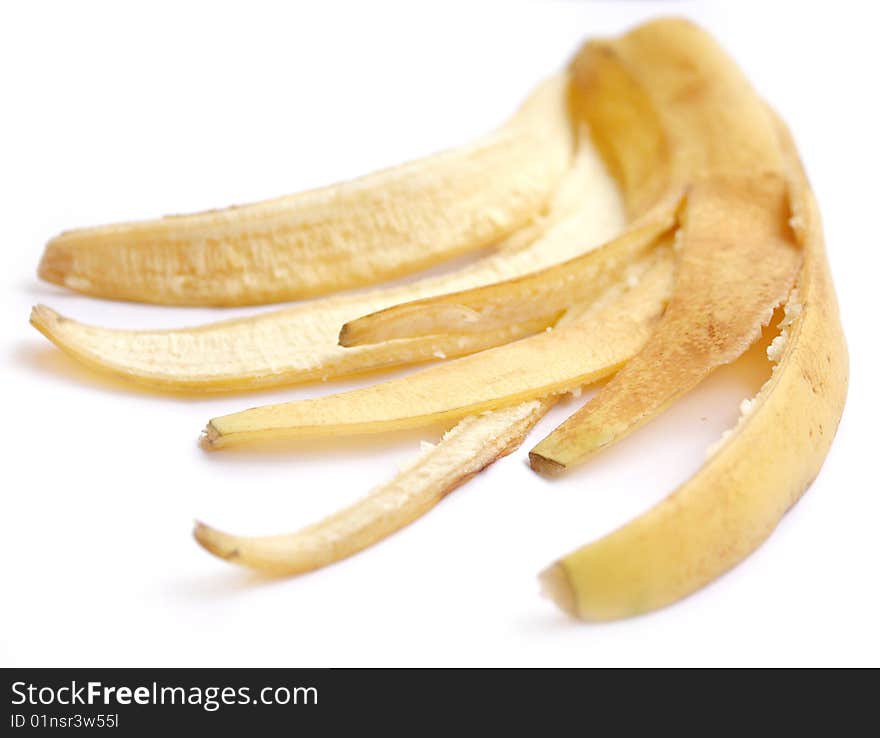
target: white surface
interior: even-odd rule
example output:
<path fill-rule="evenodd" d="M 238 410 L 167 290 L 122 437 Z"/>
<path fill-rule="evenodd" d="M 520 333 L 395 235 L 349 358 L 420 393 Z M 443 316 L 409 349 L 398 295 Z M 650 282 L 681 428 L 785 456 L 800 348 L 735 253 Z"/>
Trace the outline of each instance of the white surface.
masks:
<path fill-rule="evenodd" d="M 0 13 L 2 262 L 3 511 L 0 524 L 5 551 L 0 662 L 4 665 L 244 665 L 267 666 L 400 665 L 879 664 L 877 417 L 877 149 L 876 73 L 880 65 L 869 3 L 620 3 L 383 5 L 164 3 L 6 3 Z M 65 228 L 255 200 L 348 177 L 470 139 L 500 123 L 538 79 L 564 64 L 584 36 L 611 33 L 662 12 L 685 12 L 712 29 L 794 127 L 822 206 L 852 359 L 851 393 L 838 438 L 817 481 L 765 545 L 739 568 L 685 602 L 637 620 L 599 626 L 573 624 L 538 596 L 535 574 L 557 556 L 644 511 L 700 465 L 706 446 L 736 418 L 737 404 L 761 382 L 734 370 L 721 372 L 667 415 L 565 480 L 548 484 L 529 471 L 524 460 L 530 443 L 452 495 L 422 520 L 360 556 L 297 580 L 263 580 L 208 556 L 189 537 L 193 517 L 240 532 L 290 531 L 366 492 L 440 430 L 341 445 L 204 454 L 195 441 L 207 418 L 243 407 L 354 386 L 343 383 L 234 396 L 170 397 L 145 393 L 79 367 L 26 324 L 30 305 L 42 301 L 79 320 L 123 327 L 182 325 L 255 310 L 168 309 L 91 300 L 39 283 L 33 274 L 45 240 Z M 536 441 L 565 416 L 559 409 L 531 435 Z"/>

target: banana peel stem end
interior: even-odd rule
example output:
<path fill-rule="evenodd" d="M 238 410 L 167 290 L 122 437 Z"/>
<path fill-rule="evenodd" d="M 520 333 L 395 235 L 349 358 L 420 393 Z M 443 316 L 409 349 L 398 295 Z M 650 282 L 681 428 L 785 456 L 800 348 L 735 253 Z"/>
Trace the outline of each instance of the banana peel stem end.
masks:
<path fill-rule="evenodd" d="M 221 446 L 221 439 L 222 435 L 218 429 L 213 425 L 213 421 L 209 421 L 202 433 L 200 437 L 200 445 L 207 450 L 213 450 Z"/>

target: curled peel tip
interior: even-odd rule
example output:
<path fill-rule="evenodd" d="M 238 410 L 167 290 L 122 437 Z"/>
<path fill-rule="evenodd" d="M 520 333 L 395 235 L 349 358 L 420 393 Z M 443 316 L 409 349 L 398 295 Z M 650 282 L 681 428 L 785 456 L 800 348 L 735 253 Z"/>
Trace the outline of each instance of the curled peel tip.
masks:
<path fill-rule="evenodd" d="M 68 320 L 48 306 L 42 304 L 38 304 L 32 307 L 29 319 L 30 324 L 37 330 L 52 341 L 55 340 L 54 336 L 59 326 Z"/>
<path fill-rule="evenodd" d="M 220 558 L 228 560 L 234 559 L 239 556 L 239 550 L 227 540 L 228 535 L 196 519 L 193 530 L 193 537 L 201 547 L 210 553 Z"/>
<path fill-rule="evenodd" d="M 211 536 L 212 529 L 201 521 L 195 519 L 192 532 L 193 537 L 199 545 L 208 550 L 213 552 L 209 543 Z"/>
<path fill-rule="evenodd" d="M 551 458 L 545 456 L 533 449 L 529 454 L 529 462 L 532 470 L 544 476 L 551 477 L 559 476 L 566 471 L 567 467 L 563 464 Z"/>
<path fill-rule="evenodd" d="M 40 279 L 54 284 L 65 285 L 65 276 L 71 272 L 72 258 L 68 251 L 57 246 L 57 237 L 47 242 L 37 269 L 37 274 Z"/>
<path fill-rule="evenodd" d="M 52 309 L 42 304 L 37 304 L 32 307 L 29 320 L 31 324 L 36 326 L 42 324 L 44 324 L 56 314 Z"/>
<path fill-rule="evenodd" d="M 387 335 L 377 339 L 374 329 L 375 316 L 384 312 L 384 309 L 379 311 L 366 314 L 351 320 L 345 323 L 340 330 L 338 340 L 339 345 L 345 347 L 353 347 L 368 344 L 373 344 L 383 340 L 388 340 Z M 395 339 L 398 336 L 390 336 Z"/>
<path fill-rule="evenodd" d="M 551 600 L 562 610 L 572 617 L 579 617 L 577 610 L 573 589 L 568 575 L 563 566 L 557 562 L 541 572 L 539 578 L 542 596 Z"/>
<path fill-rule="evenodd" d="M 352 331 L 350 323 L 345 323 L 339 331 L 338 340 L 338 345 L 344 347 L 350 347 L 358 345 L 356 338 L 355 332 Z"/>

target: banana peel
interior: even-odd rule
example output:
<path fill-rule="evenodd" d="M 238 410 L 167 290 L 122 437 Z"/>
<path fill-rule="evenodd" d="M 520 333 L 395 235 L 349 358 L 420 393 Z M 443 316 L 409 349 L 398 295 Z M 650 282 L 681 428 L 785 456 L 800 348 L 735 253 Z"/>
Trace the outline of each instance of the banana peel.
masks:
<path fill-rule="evenodd" d="M 780 147 L 786 156 L 793 231 L 805 254 L 796 289 L 786 302 L 786 315 L 781 332 L 768 349 L 768 358 L 776 362 L 772 375 L 754 399 L 744 406 L 749 410 L 697 474 L 650 511 L 611 534 L 563 557 L 541 574 L 543 589 L 565 611 L 584 620 L 606 620 L 636 615 L 670 604 L 701 588 L 740 562 L 762 543 L 815 479 L 829 450 L 844 407 L 848 384 L 848 355 L 825 250 L 818 208 L 786 127 L 777 120 Z"/>
<path fill-rule="evenodd" d="M 381 431 L 461 418 L 453 430 L 389 483 L 334 516 L 291 535 L 238 537 L 197 523 L 195 537 L 207 550 L 230 561 L 276 573 L 298 574 L 347 557 L 415 520 L 455 487 L 518 445 L 561 394 L 621 369 L 596 397 L 534 449 L 529 459 L 538 471 L 561 472 L 648 421 L 719 365 L 733 361 L 753 342 L 780 303 L 786 308 L 779 335 L 767 350 L 774 372 L 698 473 L 653 509 L 618 530 L 561 558 L 541 574 L 542 587 L 563 610 L 583 620 L 608 620 L 645 613 L 679 600 L 720 576 L 758 547 L 815 478 L 830 447 L 845 402 L 849 361 L 826 257 L 818 209 L 788 130 L 709 36 L 685 20 L 663 20 L 643 25 L 618 39 L 588 42 L 566 73 L 544 86 L 511 123 L 481 144 L 332 188 L 240 209 L 65 234 L 49 246 L 40 272 L 50 279 L 97 295 L 178 304 L 236 304 L 283 299 L 377 281 L 507 238 L 499 253 L 450 277 L 372 295 L 336 298 L 244 320 L 176 332 L 113 332 L 81 325 L 38 307 L 33 320 L 53 341 L 88 363 L 169 387 L 247 387 L 425 359 L 425 352 L 484 351 L 390 382 L 340 395 L 246 411 L 211 420 L 205 440 L 214 447 L 267 438 Z M 483 269 L 495 257 L 500 264 L 545 245 L 557 229 L 588 223 L 554 213 L 551 194 L 570 167 L 573 133 L 585 124 L 620 190 L 629 225 L 622 235 L 590 254 L 567 232 L 567 262 L 556 253 L 538 268 L 500 275 Z M 206 345 L 213 356 L 286 341 L 285 325 L 307 325 L 309 312 L 323 314 L 326 323 L 300 345 L 320 347 L 314 366 L 297 364 L 296 349 L 254 362 L 241 355 L 193 371 Z M 338 357 L 328 349 L 343 320 Z M 552 324 L 553 330 L 504 344 Z"/>
<path fill-rule="evenodd" d="M 445 496 L 498 459 L 514 451 L 534 426 L 564 394 L 558 391 L 540 399 L 532 399 L 509 406 L 464 417 L 436 445 L 426 444 L 420 456 L 393 478 L 350 506 L 295 533 L 261 536 L 247 536 L 232 534 L 200 522 L 195 525 L 194 536 L 200 545 L 212 554 L 236 564 L 275 575 L 297 575 L 334 563 L 358 552 L 406 526 L 428 511 Z M 573 307 L 560 321 L 558 331 L 592 326 L 594 330 L 571 334 L 579 338 L 581 357 L 594 356 L 592 368 L 581 365 L 581 372 L 598 378 L 614 368 L 604 356 L 609 346 L 622 347 L 618 341 L 607 342 L 607 320 L 614 324 L 609 330 L 621 330 L 626 342 L 647 341 L 649 323 L 639 326 L 632 315 L 626 317 L 627 305 L 643 312 L 652 298 L 659 310 L 671 290 L 673 265 L 668 242 L 642 274 L 631 273 L 639 282 L 616 284 L 591 305 Z"/>
<path fill-rule="evenodd" d="M 606 295 L 626 290 L 618 296 L 589 303 L 597 308 L 573 317 L 556 329 L 421 370 L 407 376 L 347 392 L 310 399 L 259 407 L 212 419 L 206 427 L 204 439 L 207 447 L 218 448 L 264 440 L 297 439 L 381 432 L 412 428 L 493 410 L 571 390 L 604 378 L 618 369 L 645 344 L 666 305 L 673 281 L 673 262 L 671 245 L 659 245 L 648 261 L 631 265 L 634 271 L 606 289 Z M 631 277 L 637 284 L 625 290 Z"/>
<path fill-rule="evenodd" d="M 460 254 L 486 247 L 529 223 L 545 206 L 571 163 L 575 132 L 571 124 L 568 76 L 563 73 L 540 86 L 512 119 L 497 131 L 476 143 L 351 181 L 261 203 L 156 220 L 88 228 L 62 233 L 48 243 L 37 272 L 42 279 L 89 295 L 159 304 L 224 306 L 258 304 L 305 298 L 343 289 L 369 285 L 423 269 Z"/>
<path fill-rule="evenodd" d="M 41 304 L 33 308 L 30 323 L 71 357 L 99 371 L 163 391 L 229 392 L 334 378 L 377 369 L 463 355 L 511 341 L 546 327 L 545 319 L 530 319 L 480 334 L 438 335 L 344 349 L 337 343 L 340 328 L 347 320 L 391 305 L 525 275 L 593 249 L 616 234 L 626 219 L 618 192 L 585 131 L 580 133 L 576 157 L 551 198 L 548 211 L 498 244 L 491 253 L 457 270 L 397 287 L 378 289 L 366 294 L 329 297 L 240 319 L 222 321 L 192 328 L 168 330 L 116 330 L 80 323 Z"/>
<path fill-rule="evenodd" d="M 194 537 L 201 546 L 216 556 L 246 567 L 277 575 L 297 575 L 334 563 L 378 542 L 422 516 L 448 494 L 498 459 L 517 449 L 529 431 L 555 402 L 556 398 L 530 401 L 497 411 L 464 418 L 450 430 L 436 446 L 427 445 L 421 456 L 392 479 L 349 507 L 295 533 L 265 536 L 244 536 L 227 533 L 200 522 L 195 525 Z"/>
<path fill-rule="evenodd" d="M 789 225 L 790 209 L 786 172 L 772 116 L 733 63 L 706 33 L 689 23 L 668 21 L 645 25 L 618 40 L 588 44 L 572 65 L 575 84 L 583 93 L 584 107 L 594 130 L 606 130 L 609 120 L 603 103 L 590 102 L 606 83 L 601 77 L 609 67 L 632 78 L 626 93 L 637 87 L 651 101 L 655 116 L 649 127 L 664 132 L 669 182 L 687 182 L 688 193 L 680 235 L 681 250 L 674 293 L 668 309 L 648 344 L 600 393 L 533 449 L 529 456 L 534 470 L 552 474 L 562 472 L 602 448 L 612 444 L 658 414 L 721 365 L 735 360 L 753 343 L 791 289 L 803 255 Z M 606 149 L 620 171 L 634 168 L 626 159 L 638 155 L 638 148 Z M 624 104 L 624 92 L 615 101 Z"/>
<path fill-rule="evenodd" d="M 784 183 L 771 180 L 760 184 L 722 181 L 696 185 L 688 193 L 686 210 L 679 238 L 681 243 L 675 289 L 666 313 L 645 347 L 583 408 L 575 413 L 529 453 L 533 470 L 556 475 L 581 462 L 590 454 L 617 441 L 651 419 L 705 378 L 713 369 L 737 359 L 754 342 L 791 289 L 801 257 L 788 226 L 789 213 Z"/>
<path fill-rule="evenodd" d="M 518 278 L 464 291 L 395 306 L 360 318 L 343 326 L 339 335 L 339 344 L 350 348 L 406 338 L 415 338 L 453 333 L 457 335 L 492 334 L 505 327 L 529 320 L 543 320 L 544 325 L 551 326 L 572 303 L 589 302 L 599 292 L 621 276 L 630 264 L 650 251 L 677 223 L 677 214 L 683 195 L 676 192 L 625 228 L 624 232 L 597 250 L 584 253 L 567 261 Z"/>

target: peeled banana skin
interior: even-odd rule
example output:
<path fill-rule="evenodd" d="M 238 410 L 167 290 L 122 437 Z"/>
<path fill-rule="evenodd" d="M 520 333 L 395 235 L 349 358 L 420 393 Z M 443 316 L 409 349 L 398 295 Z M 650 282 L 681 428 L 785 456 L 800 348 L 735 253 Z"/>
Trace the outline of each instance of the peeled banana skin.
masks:
<path fill-rule="evenodd" d="M 630 265 L 646 274 L 630 273 L 639 282 L 619 296 L 552 330 L 415 372 L 403 377 L 338 394 L 255 408 L 211 419 L 205 431 L 207 446 L 215 448 L 266 440 L 314 438 L 380 432 L 417 427 L 504 407 L 574 389 L 606 377 L 628 361 L 642 347 L 665 309 L 672 283 L 672 254 L 667 240 L 648 261 Z M 606 287 L 605 293 L 622 288 L 627 282 L 623 279 Z"/>
<path fill-rule="evenodd" d="M 685 185 L 688 192 L 683 212 L 676 285 L 669 307 L 646 347 L 590 402 L 532 450 L 530 458 L 535 470 L 557 474 L 620 439 L 651 419 L 707 376 L 715 367 L 734 361 L 753 343 L 791 289 L 802 260 L 802 251 L 788 224 L 790 210 L 785 169 L 772 118 L 743 75 L 709 35 L 687 21 L 666 21 L 647 24 L 614 41 L 589 43 L 574 61 L 573 75 L 593 130 L 607 131 L 622 104 L 638 108 L 646 99 L 653 116 L 638 119 L 665 153 L 668 186 Z M 606 145 L 606 156 L 620 172 L 635 170 L 639 147 Z"/>
<path fill-rule="evenodd" d="M 42 279 L 93 296 L 158 304 L 226 306 L 260 304 L 305 298 L 343 289 L 373 284 L 416 271 L 463 253 L 489 246 L 532 220 L 544 208 L 571 162 L 575 136 L 569 112 L 569 81 L 565 73 L 544 83 L 505 126 L 476 143 L 352 181 L 256 204 L 156 220 L 88 228 L 62 233 L 47 244 L 38 272 Z"/>
<path fill-rule="evenodd" d="M 119 330 L 84 324 L 40 304 L 33 309 L 30 323 L 71 357 L 95 369 L 135 383 L 168 392 L 182 391 L 227 392 L 330 379 L 377 369 L 463 355 L 518 338 L 547 326 L 544 318 L 508 324 L 480 334 L 439 335 L 347 348 L 339 347 L 337 339 L 341 325 L 351 318 L 397 303 L 527 274 L 596 247 L 617 233 L 625 217 L 619 195 L 586 133 L 578 134 L 578 152 L 550 200 L 546 211 L 496 245 L 488 255 L 453 271 L 399 286 L 379 288 L 363 294 L 331 296 L 247 317 L 188 328 L 165 330 Z"/>
<path fill-rule="evenodd" d="M 206 550 L 233 563 L 274 574 L 295 575 L 333 563 L 374 544 L 423 515 L 452 490 L 501 457 L 515 451 L 530 430 L 565 393 L 558 392 L 539 399 L 532 399 L 465 417 L 435 446 L 429 444 L 418 458 L 389 481 L 345 509 L 293 533 L 262 536 L 233 535 L 199 522 L 193 535 Z M 590 306 L 574 306 L 560 321 L 558 331 L 575 330 L 569 338 L 579 346 L 577 377 L 596 378 L 610 374 L 625 354 L 632 355 L 645 341 L 672 288 L 671 252 L 667 245 L 634 285 L 620 284 L 610 288 Z M 549 363 L 541 350 L 536 351 L 539 367 Z M 573 377 L 561 386 L 578 389 Z M 529 353 L 529 347 L 521 345 L 519 349 Z M 516 360 L 500 363 L 516 366 Z M 471 358 L 480 361 L 482 354 Z"/>
<path fill-rule="evenodd" d="M 246 567 L 277 575 L 293 575 L 305 573 L 349 557 L 415 521 L 456 488 L 497 460 L 517 449 L 529 431 L 556 402 L 556 396 L 542 400 L 532 400 L 507 408 L 461 419 L 435 447 L 429 445 L 417 459 L 393 478 L 350 506 L 295 533 L 264 536 L 242 536 L 224 532 L 203 523 L 197 523 L 193 534 L 199 544 L 216 556 Z"/>
<path fill-rule="evenodd" d="M 752 344 L 780 305 L 786 310 L 768 354 L 773 373 L 698 473 L 645 515 L 557 560 L 539 576 L 545 592 L 563 611 L 586 621 L 612 620 L 646 613 L 687 597 L 739 563 L 761 544 L 819 473 L 843 411 L 848 383 L 848 359 L 816 203 L 789 131 L 710 36 L 686 20 L 668 19 L 647 23 L 616 39 L 589 41 L 566 72 L 544 84 L 503 128 L 476 144 L 333 187 L 240 208 L 66 233 L 49 243 L 39 270 L 43 278 L 95 296 L 179 305 L 245 305 L 306 297 L 389 279 L 495 243 L 497 251 L 456 273 L 362 295 L 332 297 L 259 316 L 177 331 L 113 331 L 77 323 L 38 305 L 31 322 L 61 348 L 91 366 L 166 389 L 231 390 L 335 376 L 400 364 L 472 354 L 399 379 L 347 393 L 255 409 L 211 419 L 205 445 L 215 448 L 257 440 L 385 431 L 447 420 L 458 424 L 396 477 L 347 509 L 295 533 L 257 537 L 231 535 L 199 522 L 194 537 L 208 551 L 229 561 L 278 574 L 299 574 L 348 557 L 416 520 L 458 485 L 516 448 L 561 394 L 617 372 L 595 397 L 532 450 L 529 461 L 537 472 L 560 474 L 652 419 L 719 365 L 734 361 Z M 577 138 L 585 126 L 620 192 L 629 226 L 592 251 L 601 223 L 592 223 L 589 200 L 612 188 L 601 168 L 582 169 L 593 148 Z M 574 184 L 587 171 L 597 187 Z"/>
<path fill-rule="evenodd" d="M 848 385 L 848 355 L 826 254 L 818 208 L 786 127 L 777 119 L 776 124 L 788 171 L 793 230 L 805 253 L 796 288 L 786 303 L 786 321 L 770 355 L 778 361 L 771 377 L 751 403 L 751 409 L 701 470 L 656 507 L 618 530 L 561 558 L 540 576 L 546 593 L 565 611 L 584 620 L 606 620 L 636 615 L 670 604 L 706 585 L 745 558 L 768 537 L 788 509 L 796 502 L 815 479 L 830 448 L 845 403 Z"/>
<path fill-rule="evenodd" d="M 683 198 L 682 191 L 674 191 L 658 204 L 632 222 L 618 235 L 594 251 L 588 251 L 563 262 L 523 276 L 463 291 L 427 298 L 423 300 L 394 306 L 345 324 L 340 332 L 339 344 L 349 348 L 407 338 L 411 339 L 449 333 L 472 335 L 494 333 L 505 326 L 521 324 L 524 320 L 542 318 L 548 326 L 572 303 L 587 302 L 614 280 L 619 279 L 629 264 L 644 256 L 677 222 L 677 211 Z"/>

